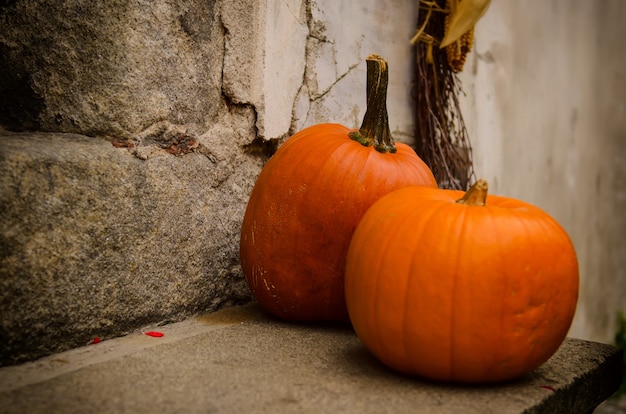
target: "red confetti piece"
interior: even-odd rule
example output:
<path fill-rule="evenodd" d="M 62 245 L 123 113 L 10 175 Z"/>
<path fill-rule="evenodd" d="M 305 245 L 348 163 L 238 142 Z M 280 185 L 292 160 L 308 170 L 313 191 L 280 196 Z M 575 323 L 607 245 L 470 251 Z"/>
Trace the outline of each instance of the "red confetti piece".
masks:
<path fill-rule="evenodd" d="M 541 388 L 552 391 L 554 392 L 555 390 L 556 389 L 551 386 L 547 385 L 540 385 L 540 389 Z"/>
<path fill-rule="evenodd" d="M 89 345 L 97 344 L 101 342 L 103 340 L 99 337 L 96 337 L 92 339 L 89 343 Z"/>
<path fill-rule="evenodd" d="M 145 332 L 145 336 L 146 335 L 153 337 L 163 337 L 164 335 L 163 333 L 155 331 L 148 331 L 150 332 Z"/>

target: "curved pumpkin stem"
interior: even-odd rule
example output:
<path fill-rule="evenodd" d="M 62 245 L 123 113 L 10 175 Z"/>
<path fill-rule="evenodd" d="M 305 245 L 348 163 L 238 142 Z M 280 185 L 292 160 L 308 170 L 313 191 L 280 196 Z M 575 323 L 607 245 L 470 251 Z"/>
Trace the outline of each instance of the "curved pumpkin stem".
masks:
<path fill-rule="evenodd" d="M 480 179 L 470 187 L 461 199 L 457 200 L 456 203 L 463 204 L 470 206 L 485 206 L 488 189 L 488 183 L 485 179 Z"/>
<path fill-rule="evenodd" d="M 349 134 L 350 138 L 360 143 L 365 146 L 373 146 L 378 151 L 382 153 L 390 152 L 395 154 L 396 150 L 389 126 L 386 101 L 388 82 L 388 70 L 387 61 L 378 55 L 372 54 L 366 58 L 367 68 L 367 87 L 366 91 L 367 101 L 367 109 L 360 129 Z"/>

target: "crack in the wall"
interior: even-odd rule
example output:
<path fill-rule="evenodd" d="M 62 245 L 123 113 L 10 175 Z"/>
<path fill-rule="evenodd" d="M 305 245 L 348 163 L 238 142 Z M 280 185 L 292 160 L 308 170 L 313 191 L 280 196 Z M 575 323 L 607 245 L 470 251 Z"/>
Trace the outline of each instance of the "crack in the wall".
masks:
<path fill-rule="evenodd" d="M 295 20 L 300 21 L 301 21 L 303 17 L 308 21 L 308 17 L 307 10 L 308 1 L 306 0 L 302 0 L 300 4 L 300 9 L 299 7 L 298 13 L 295 13 L 290 6 L 289 2 L 284 0 L 283 2 L 284 2 L 286 8 L 291 14 Z M 304 11 L 304 15 L 303 14 Z"/>
<path fill-rule="evenodd" d="M 306 11 L 306 20 L 308 31 L 304 54 L 305 68 L 303 72 L 300 87 L 292 104 L 290 133 L 294 133 L 303 125 L 310 116 L 311 104 L 319 101 L 327 96 L 339 82 L 343 80 L 355 69 L 360 65 L 360 61 L 351 65 L 341 74 L 337 73 L 339 65 L 337 59 L 336 42 L 325 34 L 326 28 L 323 22 L 314 18 L 314 0 L 303 0 Z M 331 67 L 332 75 L 328 75 L 323 89 L 319 91 L 319 73 L 315 73 L 316 69 L 316 63 Z M 324 49 L 326 49 L 326 58 L 324 59 Z"/>
<path fill-rule="evenodd" d="M 222 30 L 223 42 L 222 67 L 221 71 L 220 88 L 222 100 L 229 113 L 238 112 L 244 113 L 249 109 L 253 114 L 252 126 L 254 133 L 250 141 L 241 146 L 245 153 L 257 155 L 264 157 L 270 157 L 276 150 L 279 144 L 280 139 L 271 139 L 267 140 L 260 136 L 257 123 L 259 118 L 258 109 L 254 103 L 247 101 L 242 101 L 227 90 L 224 86 L 224 81 L 227 68 L 227 60 L 229 56 L 229 38 L 230 32 L 220 15 L 220 25 Z"/>
<path fill-rule="evenodd" d="M 360 63 L 355 63 L 357 64 L 350 65 L 347 70 L 346 72 L 341 75 L 339 75 L 335 81 L 327 88 L 323 91 L 311 99 L 311 102 L 314 102 L 322 98 L 330 92 L 334 86 L 342 80 L 347 76 L 355 69 L 358 67 Z M 337 62 L 334 62 L 335 67 L 337 66 Z"/>
<path fill-rule="evenodd" d="M 303 80 L 303 85 L 306 81 L 306 75 L 308 70 L 310 70 L 309 64 L 309 57 L 313 55 L 312 48 L 313 50 L 311 39 L 315 40 L 321 44 L 329 44 L 332 48 L 332 64 L 336 74 L 336 72 L 338 65 L 336 58 L 337 51 L 335 42 L 327 37 L 325 33 L 326 29 L 325 25 L 320 21 L 314 18 L 313 13 L 313 6 L 314 0 L 304 0 L 306 3 L 306 10 L 307 24 L 309 31 L 307 38 L 307 44 L 305 50 L 305 60 L 307 64 L 305 68 L 305 74 Z M 315 102 L 329 93 L 335 85 L 343 79 L 353 70 L 358 67 L 361 62 L 350 65 L 346 71 L 342 74 L 337 74 L 335 80 L 326 88 L 321 92 L 317 92 L 314 96 L 309 92 L 310 102 Z"/>
<path fill-rule="evenodd" d="M 302 0 L 306 2 L 305 8 L 306 12 L 306 16 L 307 24 L 309 31 L 309 36 L 318 40 L 322 42 L 329 42 L 328 38 L 324 34 L 326 28 L 322 22 L 318 20 L 314 19 L 312 9 L 314 0 Z"/>
<path fill-rule="evenodd" d="M 258 112 L 256 107 L 254 104 L 247 102 L 242 103 L 234 101 L 232 97 L 222 88 L 221 91 L 222 98 L 229 113 L 239 110 L 244 113 L 247 108 L 252 112 L 253 116 L 252 126 L 254 133 L 250 142 L 242 146 L 244 152 L 251 154 L 259 155 L 265 157 L 270 157 L 274 154 L 283 138 L 284 137 L 277 138 L 265 139 L 264 137 L 260 136 L 257 124 L 258 116 Z"/>
<path fill-rule="evenodd" d="M 305 68 L 302 74 L 301 84 L 292 106 L 292 115 L 290 131 L 292 133 L 296 132 L 299 123 L 302 124 L 306 121 L 300 122 L 302 118 L 308 118 L 310 109 L 310 104 L 323 98 L 332 90 L 334 86 L 348 75 L 352 70 L 358 66 L 358 63 L 350 66 L 346 72 L 340 75 L 337 74 L 337 65 L 335 43 L 325 35 L 326 28 L 322 22 L 314 18 L 313 13 L 314 0 L 303 0 L 304 8 L 306 15 L 306 22 L 308 30 L 303 58 L 305 62 Z M 326 44 L 330 45 L 332 52 L 332 61 L 328 62 L 332 67 L 335 74 L 335 79 L 325 89 L 320 92 L 318 88 L 317 76 L 311 72 L 315 70 L 314 65 L 314 57 L 322 44 Z M 299 107 L 305 98 L 308 102 L 304 104 L 307 106 L 304 116 L 298 114 Z"/>
<path fill-rule="evenodd" d="M 230 113 L 235 106 L 250 106 L 254 112 L 256 121 L 258 115 L 255 106 L 250 102 L 242 102 L 228 92 L 224 86 L 224 82 L 226 69 L 226 64 L 228 56 L 228 37 L 230 32 L 220 17 L 220 25 L 222 30 L 223 42 L 222 65 L 221 71 L 220 88 L 222 98 L 224 103 Z"/>
<path fill-rule="evenodd" d="M 267 140 L 260 137 L 256 136 L 253 141 L 247 144 L 243 145 L 243 149 L 245 153 L 251 154 L 268 158 L 272 156 L 276 151 L 283 139 L 279 138 L 275 138 Z"/>
<path fill-rule="evenodd" d="M 309 51 L 309 40 L 311 36 L 311 30 L 313 18 L 312 14 L 311 5 L 312 0 L 302 0 L 302 5 L 304 6 L 304 10 L 308 32 L 305 45 L 303 58 L 305 63 L 305 66 L 303 71 L 299 89 L 294 98 L 291 110 L 291 118 L 289 130 L 289 135 L 292 135 L 297 132 L 298 126 L 298 122 L 300 119 L 297 114 L 299 101 L 301 100 L 302 93 L 306 93 L 306 99 L 311 103 L 311 99 L 307 84 L 307 73 L 309 69 L 308 61 Z M 308 113 L 309 109 L 307 108 L 305 119 L 308 118 Z M 301 10 L 303 9 L 301 5 Z"/>

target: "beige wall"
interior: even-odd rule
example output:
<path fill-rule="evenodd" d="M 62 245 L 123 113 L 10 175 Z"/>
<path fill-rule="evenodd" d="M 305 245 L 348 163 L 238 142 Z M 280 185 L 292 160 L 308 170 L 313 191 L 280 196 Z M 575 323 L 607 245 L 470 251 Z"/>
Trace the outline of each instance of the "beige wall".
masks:
<path fill-rule="evenodd" d="M 477 175 L 490 180 L 492 193 L 523 199 L 541 207 L 554 216 L 568 231 L 577 249 L 581 275 L 581 289 L 578 309 L 570 335 L 592 340 L 611 342 L 615 331 L 615 316 L 618 311 L 626 312 L 626 78 L 626 48 L 622 45 L 626 34 L 626 1 L 561 0 L 495 1 L 477 27 L 475 48 L 461 77 L 467 95 L 463 101 L 465 117 L 473 144 Z"/>

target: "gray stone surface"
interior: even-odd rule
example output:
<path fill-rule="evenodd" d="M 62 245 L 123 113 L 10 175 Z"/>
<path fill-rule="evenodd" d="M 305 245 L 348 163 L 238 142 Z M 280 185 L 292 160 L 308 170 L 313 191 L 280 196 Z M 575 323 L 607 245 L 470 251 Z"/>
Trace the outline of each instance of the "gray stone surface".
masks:
<path fill-rule="evenodd" d="M 221 100 L 222 61 L 224 52 L 223 28 L 214 9 L 217 1 L 181 0 L 177 1 L 117 0 L 113 2 L 76 1 L 59 2 L 37 1 L 7 1 L 0 9 L 1 24 L 0 41 L 0 123 L 11 129 L 30 129 L 48 131 L 73 132 L 89 135 L 129 136 L 163 120 L 186 126 L 196 134 L 212 122 L 216 122 Z"/>
<path fill-rule="evenodd" d="M 464 386 L 429 382 L 396 374 L 382 365 L 369 354 L 349 327 L 340 325 L 303 325 L 280 322 L 266 316 L 254 305 L 223 310 L 199 318 L 156 328 L 165 335 L 161 338 L 148 337 L 140 332 L 59 354 L 35 362 L 0 369 L 0 405 L 5 413 L 44 412 L 51 413 L 153 412 L 168 413 L 274 413 L 291 412 L 314 413 L 496 413 L 500 414 L 519 413 L 589 413 L 618 387 L 621 371 L 621 352 L 612 346 L 568 338 L 554 357 L 534 372 L 515 382 L 486 386 Z"/>
<path fill-rule="evenodd" d="M 91 337 L 121 335 L 144 324 L 181 317 L 214 309 L 224 304 L 249 300 L 249 292 L 241 273 L 238 255 L 240 225 L 249 194 L 264 158 L 243 153 L 241 147 L 252 134 L 254 116 L 240 113 L 240 129 L 230 129 L 220 126 L 199 137 L 192 153 L 171 155 L 172 140 L 164 149 L 154 143 L 128 148 L 117 148 L 109 141 L 73 134 L 0 132 L 0 318 L 0 363 L 6 364 L 85 344 Z"/>

